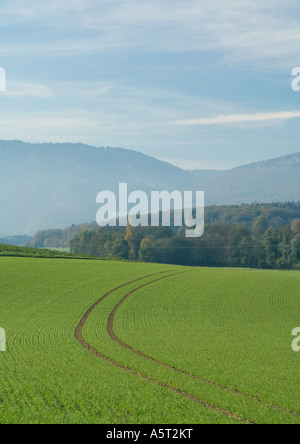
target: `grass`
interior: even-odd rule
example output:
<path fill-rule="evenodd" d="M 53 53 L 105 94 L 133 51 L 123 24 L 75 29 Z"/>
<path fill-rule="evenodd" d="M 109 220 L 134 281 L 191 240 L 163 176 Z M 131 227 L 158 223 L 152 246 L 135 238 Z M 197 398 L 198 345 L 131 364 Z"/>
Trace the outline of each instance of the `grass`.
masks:
<path fill-rule="evenodd" d="M 0 256 L 5 257 L 30 257 L 53 258 L 76 258 L 70 254 L 66 250 L 68 249 L 41 249 L 24 247 L 14 246 L 4 244 L 0 244 Z"/>
<path fill-rule="evenodd" d="M 86 256 L 74 254 L 70 253 L 68 248 L 48 248 L 50 249 L 42 248 L 33 248 L 27 247 L 13 246 L 5 244 L 0 244 L 0 257 L 10 257 L 37 258 L 60 259 L 81 259 L 98 260 L 123 261 L 123 259 L 117 258 L 100 258 L 92 256 Z"/>
<path fill-rule="evenodd" d="M 290 415 L 275 408 L 266 408 L 267 403 L 299 413 L 300 407 L 298 394 L 295 389 L 297 385 L 300 356 L 291 351 L 291 330 L 299 323 L 300 301 L 300 272 L 278 272 L 270 271 L 201 269 L 173 277 L 167 281 L 160 281 L 136 293 L 125 302 L 116 315 L 115 327 L 116 335 L 133 348 L 181 370 L 223 387 L 238 390 L 241 395 L 214 388 L 204 383 L 200 386 L 198 379 L 192 392 L 201 395 L 208 390 L 211 402 L 218 402 L 222 397 L 225 403 L 221 405 L 255 422 L 299 422 L 299 417 Z M 188 376 L 184 382 L 181 375 L 177 375 L 176 383 L 181 384 L 184 391 L 193 385 Z M 253 401 L 249 398 L 255 398 L 263 402 Z"/>
<path fill-rule="evenodd" d="M 123 262 L 6 257 L 1 257 L 0 298 L 1 302 L 0 325 L 7 331 L 8 351 L 0 354 L 0 402 L 1 406 L 0 423 L 97 423 L 120 424 L 134 423 L 180 424 L 253 422 L 258 423 L 300 423 L 300 408 L 297 389 L 300 356 L 291 350 L 291 330 L 298 326 L 300 273 L 271 271 L 203 269 Z M 82 330 L 83 340 L 109 359 L 104 360 L 84 348 L 74 337 L 75 330 L 84 314 L 100 297 L 109 294 L 90 314 Z M 115 313 L 111 330 L 107 330 L 107 321 L 114 308 L 125 295 L 130 294 Z"/>
<path fill-rule="evenodd" d="M 70 253 L 71 249 L 70 247 L 49 247 L 44 249 L 47 249 L 45 250 L 55 251 L 59 252 Z"/>

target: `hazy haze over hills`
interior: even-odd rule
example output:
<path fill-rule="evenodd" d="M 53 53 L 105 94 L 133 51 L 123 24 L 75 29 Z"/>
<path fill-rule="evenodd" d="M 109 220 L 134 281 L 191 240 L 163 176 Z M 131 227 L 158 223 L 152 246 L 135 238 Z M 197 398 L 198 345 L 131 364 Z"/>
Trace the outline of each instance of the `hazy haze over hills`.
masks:
<path fill-rule="evenodd" d="M 0 236 L 16 234 L 33 234 L 40 229 L 55 228 L 62 228 L 72 225 L 95 220 L 97 210 L 96 197 L 99 192 L 105 190 L 117 191 L 119 182 L 127 182 L 129 191 L 142 190 L 148 192 L 152 190 L 159 190 L 190 189 L 195 180 L 191 174 L 169 164 L 133 151 L 120 149 L 107 148 L 95 148 L 80 144 L 27 144 L 17 141 L 0 142 L 0 205 L 1 209 Z"/>
<path fill-rule="evenodd" d="M 152 190 L 188 190 L 197 189 L 205 191 L 207 205 L 300 200 L 300 153 L 272 160 L 248 165 L 226 171 L 185 171 L 167 163 L 134 151 L 117 148 L 96 148 L 81 144 L 29 144 L 18 141 L 0 141 L 0 205 L 1 209 L 0 228 L 0 236 L 23 234 L 31 235 L 40 230 L 55 228 L 64 228 L 71 225 L 95 220 L 97 210 L 96 197 L 99 192 L 105 190 L 117 191 L 119 182 L 128 182 L 129 191 L 140 190 L 148 192 Z"/>
<path fill-rule="evenodd" d="M 197 183 L 197 188 L 203 186 L 206 191 L 206 199 L 208 204 L 214 204 L 219 205 L 226 204 L 257 203 L 295 201 L 300 201 L 300 153 L 269 160 L 255 163 L 224 171 L 194 171 L 193 173 L 198 178 Z"/>

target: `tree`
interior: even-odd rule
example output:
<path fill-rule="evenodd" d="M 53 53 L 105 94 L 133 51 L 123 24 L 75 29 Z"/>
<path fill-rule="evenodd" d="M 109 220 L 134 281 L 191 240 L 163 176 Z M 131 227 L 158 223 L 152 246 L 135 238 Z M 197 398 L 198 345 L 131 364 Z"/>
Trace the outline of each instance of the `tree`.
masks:
<path fill-rule="evenodd" d="M 281 256 L 277 261 L 277 267 L 283 269 L 291 269 L 293 264 L 292 265 L 291 250 L 291 243 L 285 238 L 283 238 L 281 242 L 279 244 L 278 249 L 281 254 Z"/>
<path fill-rule="evenodd" d="M 262 215 L 258 216 L 253 223 L 252 228 L 253 235 L 258 237 L 264 235 L 269 226 L 268 221 L 266 217 Z"/>
<path fill-rule="evenodd" d="M 293 219 L 291 223 L 291 229 L 293 236 L 297 234 L 300 234 L 300 219 Z"/>
<path fill-rule="evenodd" d="M 280 239 L 278 230 L 273 227 L 270 227 L 266 232 L 264 236 L 263 237 L 263 244 L 265 249 L 266 265 L 269 268 L 276 268 L 276 265 L 277 261 L 280 257 L 280 253 L 278 248 Z"/>
<path fill-rule="evenodd" d="M 292 239 L 291 244 L 291 260 L 293 264 L 294 265 L 298 265 L 300 262 L 300 234 L 298 234 Z"/>
<path fill-rule="evenodd" d="M 141 243 L 140 249 L 139 252 L 139 261 L 146 262 L 157 262 L 157 252 L 155 246 L 155 244 L 153 240 L 149 238 L 144 238 Z"/>
<path fill-rule="evenodd" d="M 141 243 L 144 237 L 145 237 L 142 230 L 143 227 L 133 227 L 128 223 L 126 230 L 126 234 L 125 239 L 127 241 L 129 248 L 129 259 L 136 261 L 138 260 L 139 256 L 139 252 Z"/>
<path fill-rule="evenodd" d="M 193 265 L 193 251 L 191 247 L 192 245 L 192 240 L 186 238 L 179 235 L 177 235 L 172 238 L 171 243 L 172 255 L 171 259 L 171 263 L 173 263 L 179 265 Z"/>
<path fill-rule="evenodd" d="M 245 226 L 238 226 L 230 229 L 228 236 L 228 259 L 229 265 L 237 267 L 242 266 L 248 266 L 248 259 L 251 247 L 251 232 L 249 228 Z"/>
<path fill-rule="evenodd" d="M 125 259 L 129 259 L 129 247 L 128 243 L 125 239 L 119 238 L 115 243 L 112 254 L 115 257 L 117 257 Z"/>

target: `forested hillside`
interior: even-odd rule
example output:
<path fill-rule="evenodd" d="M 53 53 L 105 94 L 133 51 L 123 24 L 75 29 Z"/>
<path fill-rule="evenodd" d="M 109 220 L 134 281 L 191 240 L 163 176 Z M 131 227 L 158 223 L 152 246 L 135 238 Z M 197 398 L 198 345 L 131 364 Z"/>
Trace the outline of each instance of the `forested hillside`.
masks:
<path fill-rule="evenodd" d="M 127 228 L 99 228 L 92 230 L 84 230 L 77 234 L 71 244 L 71 252 L 78 254 L 92 255 L 102 257 L 118 257 L 138 261 L 198 266 L 269 268 L 287 269 L 300 268 L 300 204 L 288 203 L 284 204 L 260 205 L 245 205 L 230 207 L 211 207 L 206 210 L 206 220 L 205 233 L 201 238 L 193 239 L 186 239 L 183 229 L 160 227 L 140 227 L 134 228 L 128 225 Z"/>
<path fill-rule="evenodd" d="M 118 194 L 119 184 L 124 182 L 128 184 L 128 192 L 141 190 L 149 194 L 153 191 L 205 191 L 205 205 L 233 205 L 247 203 L 296 201 L 300 200 L 300 153 L 276 159 L 244 166 L 225 171 L 186 171 L 161 160 L 134 151 L 117 148 L 92 147 L 80 144 L 30 144 L 17 141 L 0 141 L 0 205 L 1 209 L 0 228 L 0 237 L 19 235 L 33 236 L 37 231 L 52 229 L 62 229 L 72 225 L 95 220 L 97 212 L 96 197 L 100 191 L 108 190 Z"/>

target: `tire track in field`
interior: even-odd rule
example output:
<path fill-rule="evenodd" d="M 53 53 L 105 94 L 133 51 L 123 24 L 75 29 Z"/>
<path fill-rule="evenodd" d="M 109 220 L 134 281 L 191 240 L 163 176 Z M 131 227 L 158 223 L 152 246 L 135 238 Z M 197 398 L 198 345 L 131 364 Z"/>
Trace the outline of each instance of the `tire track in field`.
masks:
<path fill-rule="evenodd" d="M 172 370 L 183 375 L 191 377 L 199 381 L 237 395 L 278 411 L 292 415 L 296 417 L 300 417 L 300 413 L 272 404 L 257 397 L 246 394 L 240 391 L 209 380 L 177 368 L 176 367 L 158 360 L 135 349 L 120 339 L 115 333 L 114 328 L 115 316 L 120 308 L 130 296 L 142 289 L 159 281 L 182 273 L 186 273 L 186 271 L 178 273 L 175 273 L 171 275 L 165 276 L 150 282 L 144 284 L 126 294 L 119 302 L 110 313 L 107 324 L 107 332 L 111 339 L 122 347 L 147 360 L 151 361 L 161 366 Z"/>
<path fill-rule="evenodd" d="M 94 310 L 106 299 L 115 292 L 131 284 L 136 283 L 144 279 L 160 275 L 169 272 L 167 271 L 142 277 L 121 285 L 113 289 L 104 295 L 89 308 L 83 316 L 77 327 L 76 327 L 74 335 L 76 340 L 87 350 L 99 358 L 114 365 L 115 366 L 123 370 L 159 386 L 169 390 L 201 405 L 208 409 L 209 409 L 226 416 L 229 418 L 245 424 L 255 424 L 255 423 L 240 417 L 234 413 L 223 409 L 199 398 L 193 395 L 171 386 L 135 370 L 105 355 L 93 347 L 83 339 L 82 332 L 84 327 L 88 319 Z M 143 287 L 178 274 L 185 273 L 187 271 L 182 271 L 180 272 L 171 274 L 157 279 L 141 286 L 128 294 L 125 300 L 133 293 Z M 118 307 L 122 305 L 121 303 Z"/>

